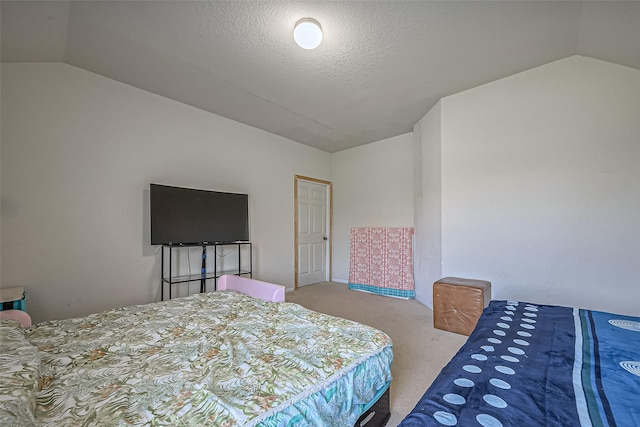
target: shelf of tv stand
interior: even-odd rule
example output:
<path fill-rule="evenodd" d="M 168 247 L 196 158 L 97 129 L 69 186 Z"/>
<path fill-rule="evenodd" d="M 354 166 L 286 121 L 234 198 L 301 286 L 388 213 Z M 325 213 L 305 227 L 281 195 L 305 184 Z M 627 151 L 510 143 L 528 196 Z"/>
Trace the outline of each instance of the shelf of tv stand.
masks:
<path fill-rule="evenodd" d="M 200 292 L 205 292 L 206 288 L 206 280 L 213 280 L 214 290 L 216 289 L 218 278 L 223 275 L 230 275 L 247 276 L 252 277 L 252 242 L 241 242 L 217 243 L 190 244 L 188 245 L 162 245 L 161 272 L 161 299 L 164 300 L 164 291 L 165 285 L 168 285 L 169 300 L 172 296 L 172 287 L 177 284 L 193 282 L 200 282 Z M 186 275 L 173 275 L 172 255 L 174 250 L 185 249 L 189 250 L 195 247 L 201 247 L 203 252 L 202 263 L 202 270 L 206 272 Z M 228 247 L 235 246 L 237 251 L 237 268 L 221 270 L 218 270 L 218 247 Z M 213 247 L 213 271 L 207 271 L 207 262 L 206 247 Z M 242 257 L 242 247 L 248 247 L 247 251 L 249 256 L 248 270 L 246 260 L 243 266 Z M 165 251 L 168 250 L 168 276 L 165 276 Z"/>
<path fill-rule="evenodd" d="M 223 275 L 251 275 L 251 271 L 241 270 L 233 269 L 235 270 L 221 271 L 215 273 L 213 272 L 209 272 L 203 275 L 201 274 L 196 274 L 177 276 L 173 276 L 171 279 L 167 277 L 163 277 L 162 280 L 164 283 L 171 284 L 183 283 L 188 282 L 199 281 L 203 279 L 207 280 L 212 279 L 216 279 Z"/>

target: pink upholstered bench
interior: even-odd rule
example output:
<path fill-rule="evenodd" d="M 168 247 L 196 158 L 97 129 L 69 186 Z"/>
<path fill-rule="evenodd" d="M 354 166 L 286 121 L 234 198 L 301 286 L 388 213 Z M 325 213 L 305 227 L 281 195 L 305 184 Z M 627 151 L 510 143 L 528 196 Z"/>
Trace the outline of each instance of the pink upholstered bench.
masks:
<path fill-rule="evenodd" d="M 245 277 L 233 275 L 224 275 L 219 277 L 217 283 L 217 291 L 234 290 L 266 301 L 275 302 L 281 302 L 285 301 L 285 287 L 281 285 L 256 280 Z"/>
<path fill-rule="evenodd" d="M 31 326 L 31 319 L 29 314 L 21 310 L 8 310 L 4 311 L 0 311 L 0 318 L 6 319 L 10 319 L 19 321 L 21 325 L 25 328 Z"/>

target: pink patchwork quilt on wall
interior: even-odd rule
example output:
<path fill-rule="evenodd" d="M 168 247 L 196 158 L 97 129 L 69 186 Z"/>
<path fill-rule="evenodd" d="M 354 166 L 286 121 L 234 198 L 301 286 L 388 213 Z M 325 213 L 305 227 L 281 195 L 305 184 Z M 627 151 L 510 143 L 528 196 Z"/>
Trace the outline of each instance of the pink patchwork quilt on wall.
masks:
<path fill-rule="evenodd" d="M 350 257 L 349 288 L 387 295 L 405 298 L 414 298 L 415 294 L 413 274 L 413 250 L 412 239 L 414 232 L 414 228 L 352 228 L 350 236 Z"/>

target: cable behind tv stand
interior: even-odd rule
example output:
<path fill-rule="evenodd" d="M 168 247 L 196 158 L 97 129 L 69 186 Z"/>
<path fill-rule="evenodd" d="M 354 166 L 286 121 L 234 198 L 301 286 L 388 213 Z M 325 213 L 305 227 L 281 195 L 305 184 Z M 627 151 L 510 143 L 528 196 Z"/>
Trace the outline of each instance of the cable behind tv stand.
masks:
<path fill-rule="evenodd" d="M 217 290 L 217 279 L 221 276 L 227 274 L 252 278 L 252 242 L 230 242 L 228 243 L 205 243 L 170 245 L 162 245 L 161 266 L 161 300 L 164 300 L 165 286 L 168 286 L 168 298 L 172 299 L 172 289 L 174 285 L 187 283 L 187 288 L 190 283 L 200 281 L 200 293 L 207 291 L 207 280 L 213 280 L 213 291 Z M 174 265 L 174 251 L 190 250 L 196 247 L 201 247 L 201 270 L 196 274 L 178 275 L 179 266 Z M 233 252 L 237 252 L 236 264 L 230 267 L 228 262 L 218 262 L 218 256 L 233 256 Z M 213 250 L 213 261 L 207 259 L 207 250 L 210 246 Z M 225 249 L 231 252 L 224 253 Z M 246 259 L 248 254 L 248 263 Z"/>

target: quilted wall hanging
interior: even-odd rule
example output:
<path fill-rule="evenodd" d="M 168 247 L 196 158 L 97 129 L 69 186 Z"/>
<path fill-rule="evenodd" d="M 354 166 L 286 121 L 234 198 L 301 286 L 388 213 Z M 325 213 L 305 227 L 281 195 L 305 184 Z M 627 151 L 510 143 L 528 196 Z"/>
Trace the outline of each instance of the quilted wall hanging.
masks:
<path fill-rule="evenodd" d="M 413 247 L 412 240 L 414 232 L 414 228 L 352 228 L 350 235 L 350 265 L 348 285 L 349 289 L 365 291 L 377 294 L 410 299 L 415 297 L 415 289 L 413 275 Z"/>

